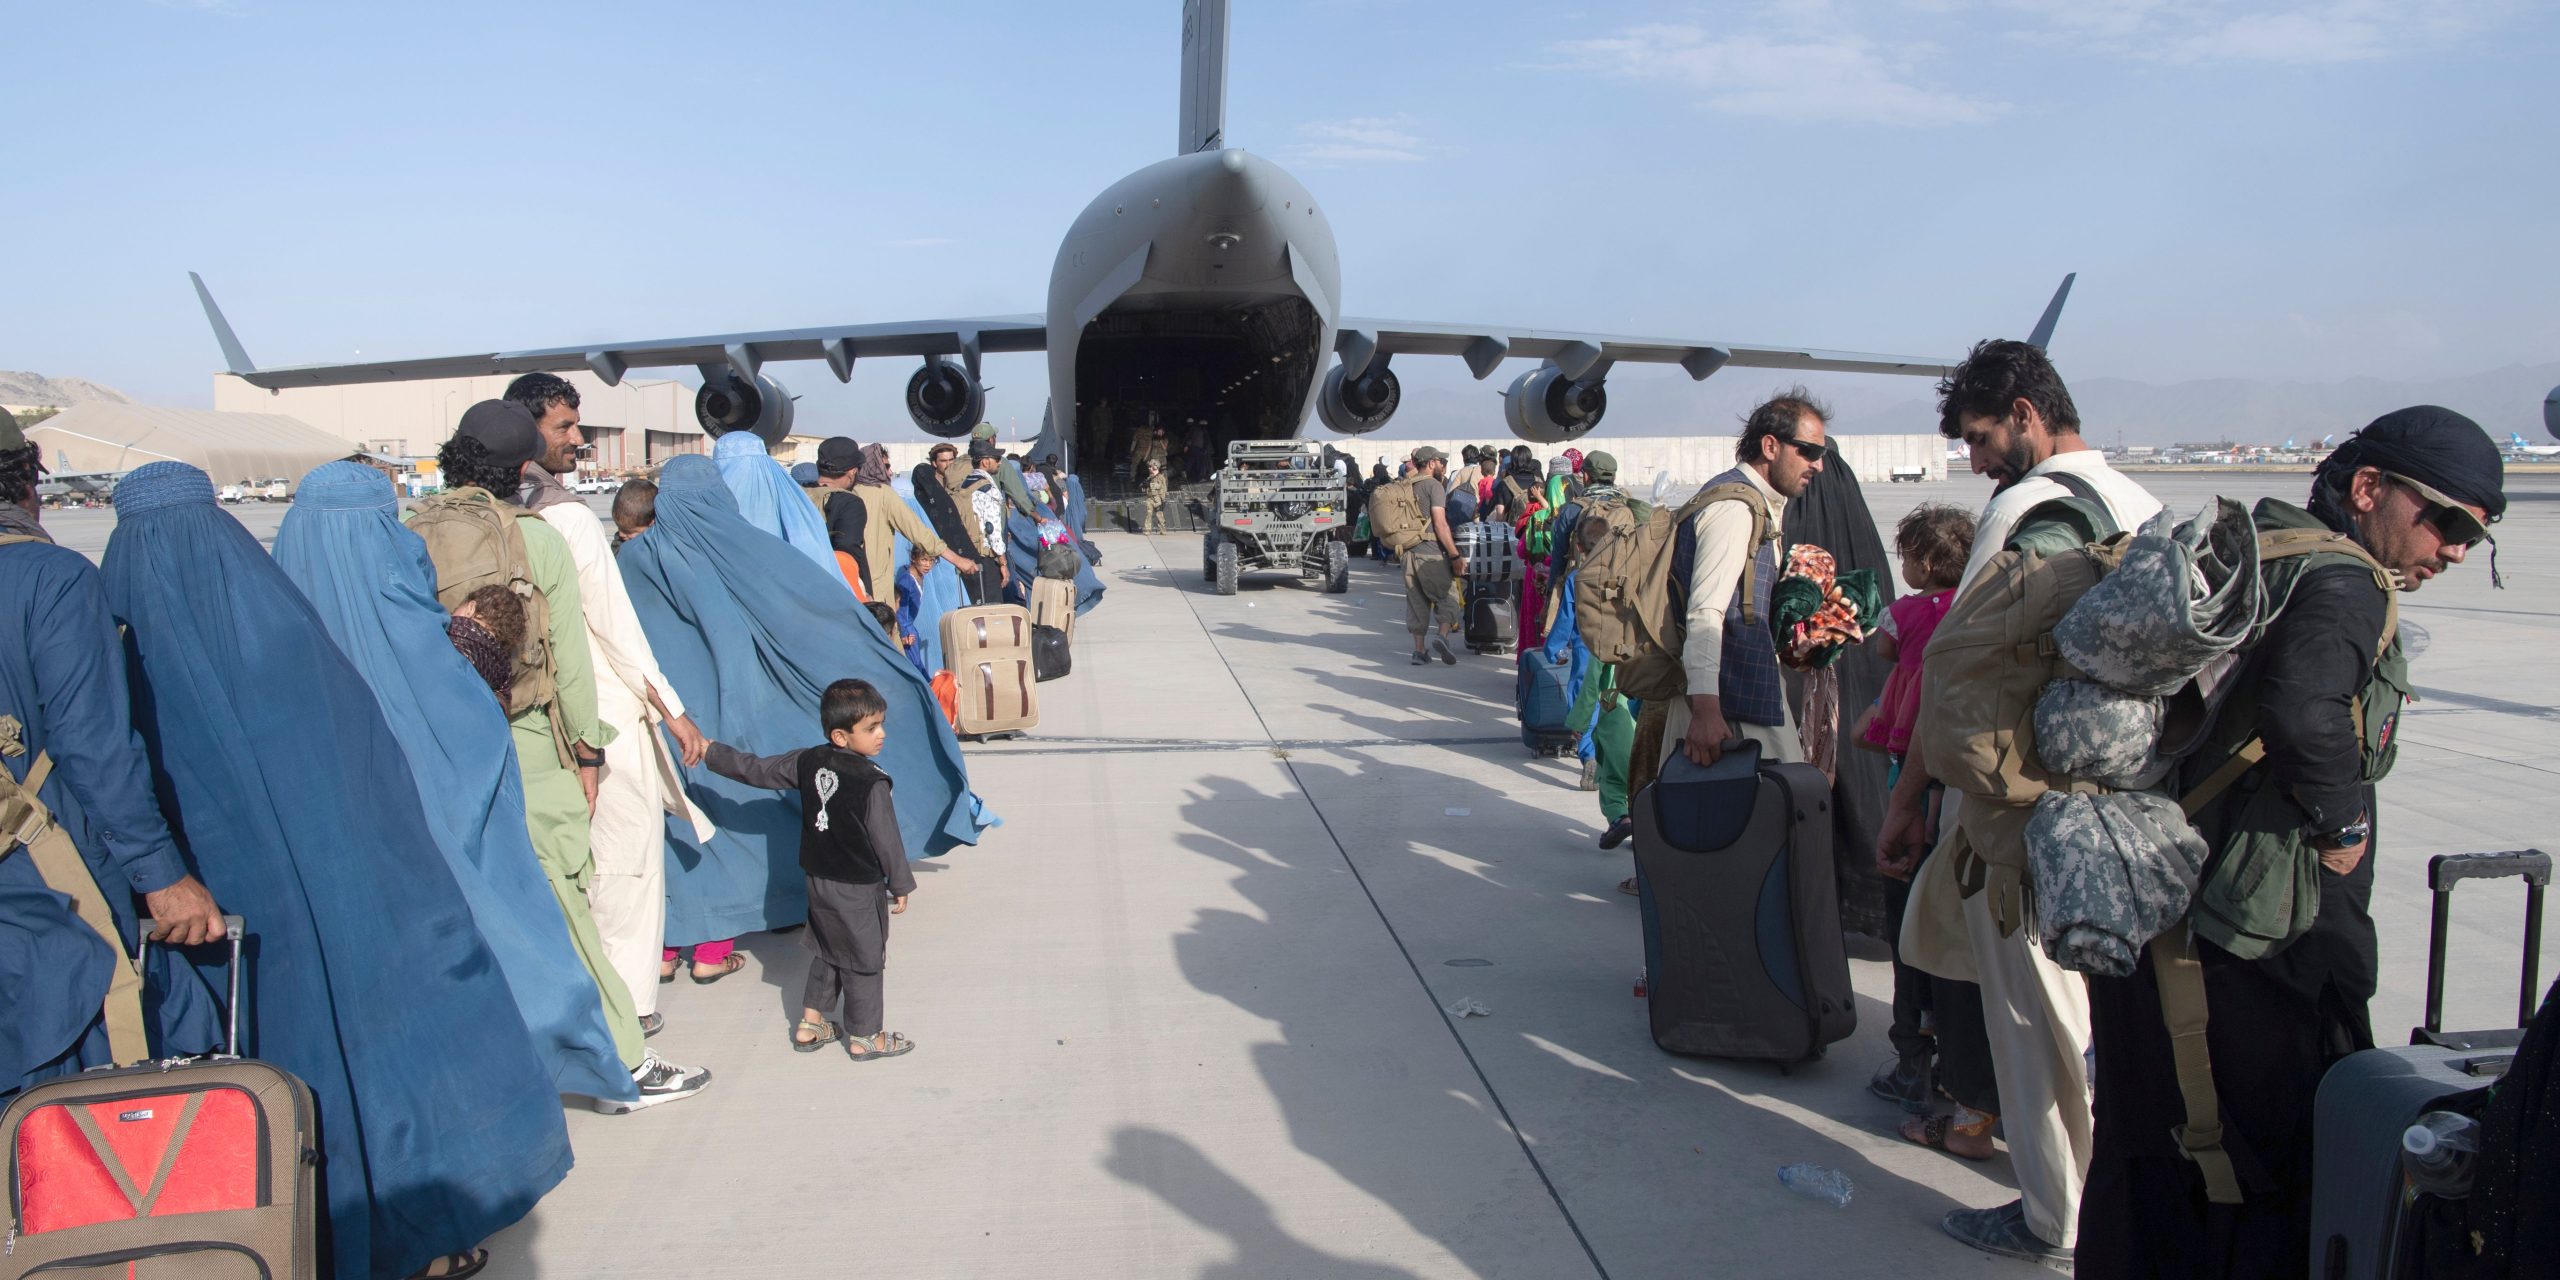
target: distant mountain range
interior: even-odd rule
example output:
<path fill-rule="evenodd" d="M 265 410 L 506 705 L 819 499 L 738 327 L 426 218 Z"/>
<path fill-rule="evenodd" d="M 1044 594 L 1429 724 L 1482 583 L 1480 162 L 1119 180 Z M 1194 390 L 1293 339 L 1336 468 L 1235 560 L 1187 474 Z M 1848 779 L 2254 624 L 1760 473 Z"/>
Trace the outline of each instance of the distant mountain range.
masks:
<path fill-rule="evenodd" d="M 2104 446 L 2218 442 L 2277 445 L 2290 438 L 2307 445 L 2330 433 L 2344 434 L 2393 409 L 2421 403 L 2441 404 L 2471 416 L 2502 443 L 2511 432 L 2543 444 L 2542 401 L 2560 381 L 2560 362 L 2506 367 L 2463 377 L 2401 381 L 2364 377 L 2324 383 L 2223 378 L 2159 385 L 2123 379 L 2092 378 L 2072 384 L 2073 395 L 2090 442 Z M 1673 372 L 1626 367 L 1606 383 L 1611 402 L 1598 435 L 1641 436 L 1737 432 L 1742 415 L 1761 399 L 1796 379 L 1777 371 L 1728 369 L 1699 384 Z M 1405 384 L 1404 407 L 1380 434 L 1381 438 L 1442 439 L 1479 437 L 1509 444 L 1497 396 L 1509 368 L 1481 385 L 1420 359 L 1395 365 Z M 1838 376 L 1804 379 L 1833 410 L 1836 431 L 1862 434 L 1931 433 L 1937 428 L 1934 395 L 1925 380 Z"/>
<path fill-rule="evenodd" d="M 79 378 L 51 378 L 31 372 L 0 370 L 0 405 L 47 407 L 65 407 L 86 402 L 132 403 L 129 397 L 115 389 Z"/>

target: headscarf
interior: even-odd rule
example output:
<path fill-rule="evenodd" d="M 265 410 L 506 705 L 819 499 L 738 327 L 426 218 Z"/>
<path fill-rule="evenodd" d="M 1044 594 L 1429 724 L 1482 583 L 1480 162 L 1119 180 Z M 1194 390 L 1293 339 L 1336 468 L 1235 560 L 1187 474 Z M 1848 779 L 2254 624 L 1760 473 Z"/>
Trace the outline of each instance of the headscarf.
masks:
<path fill-rule="evenodd" d="M 892 468 L 888 452 L 884 446 L 875 443 L 862 446 L 860 456 L 861 460 L 856 475 L 856 484 L 861 485 L 888 485 L 892 477 Z"/>
<path fill-rule="evenodd" d="M 138 722 L 190 866 L 218 900 L 247 921 L 255 992 L 242 1011 L 242 1051 L 292 1072 L 309 1087 L 314 1103 L 336 1275 L 410 1275 L 436 1257 L 467 1250 L 521 1218 L 565 1173 L 571 1159 L 557 1091 L 535 1051 L 513 997 L 434 838 L 407 758 L 364 679 L 331 641 L 321 618 L 254 538 L 216 504 L 210 479 L 185 463 L 154 462 L 119 484 L 118 521 L 102 562 L 112 611 L 127 629 Z M 199 978 L 219 990 L 221 964 L 197 964 Z M 430 629 L 420 650 L 442 643 Z"/>
<path fill-rule="evenodd" d="M 825 685 L 848 676 L 872 682 L 888 702 L 888 742 L 877 763 L 893 776 L 900 832 L 910 852 L 931 855 L 974 841 L 983 824 L 958 744 L 930 688 L 850 594 L 821 589 L 821 581 L 842 581 L 833 569 L 813 574 L 804 558 L 743 522 L 734 496 L 710 461 L 687 455 L 670 460 L 660 474 L 656 524 L 647 536 L 626 544 L 618 560 L 635 609 L 659 663 L 706 734 L 741 750 L 769 756 L 820 741 L 819 700 Z M 696 769 L 688 772 L 687 791 L 721 827 L 710 842 L 696 840 L 689 824 L 669 823 L 667 941 L 680 946 L 796 923 L 806 915 L 805 887 L 797 863 L 800 811 L 797 795 L 761 790 Z"/>
<path fill-rule="evenodd" d="M 380 470 L 344 460 L 316 468 L 302 479 L 276 538 L 274 556 L 372 692 L 408 761 L 431 834 L 497 960 L 558 1092 L 628 1098 L 632 1088 L 608 1031 L 592 978 L 579 959 L 529 838 L 521 780 L 503 704 L 513 673 L 513 655 L 487 628 L 471 618 L 448 618 L 434 598 L 436 576 L 422 540 L 399 521 L 394 490 Z"/>
<path fill-rule="evenodd" d="M 1562 455 L 1568 465 L 1567 469 L 1569 474 L 1580 474 L 1583 470 L 1585 454 L 1577 448 L 1567 448 Z"/>
<path fill-rule="evenodd" d="M 782 539 L 814 563 L 834 573 L 836 565 L 833 548 L 824 520 L 799 485 L 793 482 L 785 468 L 768 454 L 761 438 L 749 431 L 733 431 L 714 440 L 712 455 L 717 471 L 734 494 L 736 510 L 749 526 Z"/>

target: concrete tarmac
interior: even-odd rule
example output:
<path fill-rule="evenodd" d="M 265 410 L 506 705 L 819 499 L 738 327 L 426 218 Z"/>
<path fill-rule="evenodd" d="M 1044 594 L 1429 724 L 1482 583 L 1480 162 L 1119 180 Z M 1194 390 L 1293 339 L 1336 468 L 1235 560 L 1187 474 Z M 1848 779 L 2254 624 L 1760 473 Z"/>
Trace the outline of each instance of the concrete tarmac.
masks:
<path fill-rule="evenodd" d="M 912 1056 L 867 1065 L 784 1047 L 807 959 L 799 935 L 744 939 L 749 968 L 720 984 L 662 986 L 660 1053 L 715 1072 L 699 1097 L 625 1117 L 570 1115 L 578 1167 L 529 1219 L 492 1241 L 491 1277 L 1084 1274 L 1177 1277 L 1966 1276 L 2042 1273 L 1975 1254 L 1938 1233 L 1944 1211 L 2014 1198 L 2006 1156 L 1973 1166 L 1892 1139 L 1899 1112 L 1863 1090 L 1886 1047 L 1890 977 L 1879 946 L 1857 945 L 1858 1034 L 1798 1069 L 1676 1058 L 1653 1047 L 1632 984 L 1643 961 L 1635 901 L 1612 892 L 1630 859 L 1597 850 L 1598 808 L 1565 763 L 1535 759 L 1516 739 L 1508 658 L 1407 666 L 1401 588 L 1388 566 L 1356 561 L 1352 594 L 1333 598 L 1275 576 L 1219 598 L 1200 580 L 1197 538 L 1102 535 L 1106 602 L 1077 625 L 1072 676 L 1040 686 L 1042 725 L 1031 739 L 969 748 L 973 784 L 1006 821 L 980 845 L 919 863 L 920 892 L 894 926 L 888 1024 L 919 1042 Z M 2508 591 L 2491 592 L 2485 554 L 2403 602 L 2405 619 L 2428 633 L 2397 771 L 2383 786 L 2375 912 L 2384 958 L 2373 1023 L 2387 1044 L 2416 1021 L 2424 991 L 2428 853 L 2536 845 L 2560 758 L 2560 680 L 2550 669 L 2560 557 L 2560 482 L 2519 480 L 2503 536 Z M 2520 890 L 2468 884 L 2456 902 L 2448 1021 L 2472 1028 L 2513 1020 Z M 2142 477 L 2181 510 L 2212 494 L 2294 496 L 2302 477 L 2198 473 Z M 1989 486 L 1869 484 L 1880 524 L 1925 499 L 1979 509 Z M 1845 1211 L 1789 1194 L 1774 1172 L 1800 1160 L 1840 1169 L 1857 1187 Z M 47 516 L 64 543 L 97 554 L 110 516 L 75 511 Z M 283 508 L 235 508 L 265 538 Z M 1459 1019 L 1443 1010 L 1464 997 L 1492 1012 Z"/>

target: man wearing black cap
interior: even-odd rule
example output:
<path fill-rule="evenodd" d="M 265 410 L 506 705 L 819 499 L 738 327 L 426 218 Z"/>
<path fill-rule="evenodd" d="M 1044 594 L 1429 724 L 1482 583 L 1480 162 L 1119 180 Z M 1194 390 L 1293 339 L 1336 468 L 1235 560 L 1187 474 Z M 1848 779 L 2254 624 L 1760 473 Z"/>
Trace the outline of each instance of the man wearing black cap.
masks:
<path fill-rule="evenodd" d="M 2187 791 L 2233 769 L 2238 779 L 2195 816 L 2212 854 L 2190 927 L 2201 964 L 2212 1087 L 2240 1203 L 2211 1203 L 2203 1166 L 2185 1157 L 2171 1131 L 2190 1122 L 2154 969 L 2088 979 L 2098 1078 L 2094 1151 L 2079 1219 L 2081 1272 L 2100 1275 L 2301 1276 L 2308 1265 L 2313 1179 L 2313 1100 L 2326 1067 L 2345 1054 L 2374 1046 L 2367 1008 L 2377 982 L 2376 937 L 2370 917 L 2375 784 L 2391 767 L 2410 665 L 2393 626 L 2392 588 L 2409 593 L 2468 557 L 2506 509 L 2499 450 L 2471 419 L 2432 405 L 2385 414 L 2344 443 L 2316 470 L 2307 509 L 2265 499 L 2253 513 L 2262 537 L 2290 529 L 2346 534 L 2381 566 L 2338 551 L 2265 562 L 2268 594 L 2282 609 L 2242 665 L 2205 745 L 2182 770 Z M 2233 928 L 2216 890 L 2253 865 L 2273 878 L 2316 877 L 2317 916 L 2290 942 Z"/>

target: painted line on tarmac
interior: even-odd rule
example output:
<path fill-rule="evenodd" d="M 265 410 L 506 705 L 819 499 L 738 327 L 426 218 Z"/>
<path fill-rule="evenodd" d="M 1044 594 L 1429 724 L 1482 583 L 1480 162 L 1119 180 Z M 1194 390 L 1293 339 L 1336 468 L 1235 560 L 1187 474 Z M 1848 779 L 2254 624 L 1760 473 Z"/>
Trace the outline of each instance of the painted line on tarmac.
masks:
<path fill-rule="evenodd" d="M 1165 738 L 1038 738 L 1022 740 L 1024 746 L 1008 742 L 974 744 L 1004 755 L 1194 752 L 1267 752 L 1471 747 L 1519 744 L 1517 735 L 1390 738 L 1220 740 Z"/>

